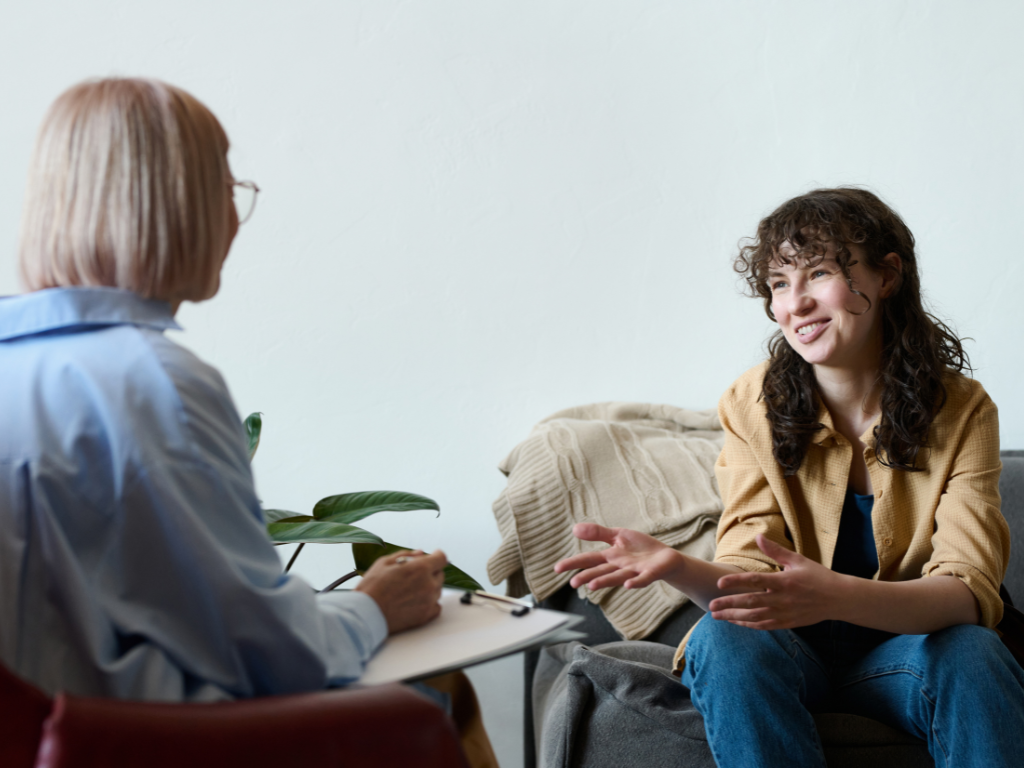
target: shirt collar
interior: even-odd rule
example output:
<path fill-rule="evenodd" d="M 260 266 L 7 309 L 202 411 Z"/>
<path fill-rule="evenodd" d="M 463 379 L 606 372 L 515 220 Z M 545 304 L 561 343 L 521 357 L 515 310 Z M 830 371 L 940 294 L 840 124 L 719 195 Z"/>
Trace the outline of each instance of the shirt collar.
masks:
<path fill-rule="evenodd" d="M 17 296 L 0 298 L 0 342 L 39 334 L 84 328 L 117 325 L 130 325 L 158 330 L 182 330 L 173 317 L 170 305 L 166 302 L 142 298 L 131 291 L 104 287 L 45 289 Z"/>
<path fill-rule="evenodd" d="M 824 426 L 813 435 L 812 442 L 820 446 L 826 443 L 838 433 L 835 429 L 832 416 L 822 401 L 818 397 L 818 407 L 817 420 Z M 871 423 L 865 431 L 859 438 L 866 448 L 873 450 L 875 446 L 875 438 L 874 433 L 875 427 L 879 425 L 881 420 L 880 413 Z"/>

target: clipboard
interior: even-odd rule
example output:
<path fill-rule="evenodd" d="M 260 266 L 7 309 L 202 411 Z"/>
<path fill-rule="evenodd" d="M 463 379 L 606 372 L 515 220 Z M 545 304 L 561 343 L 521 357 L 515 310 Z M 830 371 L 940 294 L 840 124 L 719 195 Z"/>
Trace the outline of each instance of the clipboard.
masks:
<path fill-rule="evenodd" d="M 559 642 L 583 638 L 584 634 L 572 630 L 583 618 L 573 614 L 532 607 L 527 613 L 516 615 L 483 601 L 462 602 L 464 590 L 443 589 L 440 602 L 442 609 L 440 616 L 427 624 L 389 637 L 369 662 L 357 684 L 370 686 L 392 682 L 411 682 L 497 659 L 505 656 Z"/>

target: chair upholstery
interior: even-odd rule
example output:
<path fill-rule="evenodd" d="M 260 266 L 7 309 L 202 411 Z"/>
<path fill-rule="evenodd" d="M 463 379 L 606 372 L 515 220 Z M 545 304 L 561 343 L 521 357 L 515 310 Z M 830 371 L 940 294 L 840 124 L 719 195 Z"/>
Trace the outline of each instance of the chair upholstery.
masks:
<path fill-rule="evenodd" d="M 347 689 L 210 704 L 173 704 L 129 702 L 58 694 L 53 701 L 0 666 L 0 765 L 4 768 L 160 768 L 187 765 L 195 768 L 243 765 L 247 768 L 279 768 L 283 765 L 322 768 L 416 766 L 427 768 L 469 768 L 452 723 L 440 708 L 408 687 L 396 684 L 359 689 Z"/>
<path fill-rule="evenodd" d="M 0 765 L 4 768 L 33 768 L 43 725 L 51 710 L 51 702 L 44 694 L 15 676 L 0 664 Z"/>

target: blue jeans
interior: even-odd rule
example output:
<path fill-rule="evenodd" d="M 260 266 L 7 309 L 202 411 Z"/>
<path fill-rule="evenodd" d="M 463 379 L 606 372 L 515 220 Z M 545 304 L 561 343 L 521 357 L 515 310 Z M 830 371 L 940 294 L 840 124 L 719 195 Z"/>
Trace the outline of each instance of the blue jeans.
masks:
<path fill-rule="evenodd" d="M 690 688 L 692 702 L 704 719 L 709 744 L 718 767 L 826 766 L 812 712 L 843 712 L 866 716 L 925 740 L 938 768 L 973 766 L 992 768 L 1024 765 L 1024 672 L 991 629 L 960 624 L 929 635 L 895 635 L 831 620 L 796 630 L 754 630 L 704 616 L 688 642 L 682 683 Z"/>

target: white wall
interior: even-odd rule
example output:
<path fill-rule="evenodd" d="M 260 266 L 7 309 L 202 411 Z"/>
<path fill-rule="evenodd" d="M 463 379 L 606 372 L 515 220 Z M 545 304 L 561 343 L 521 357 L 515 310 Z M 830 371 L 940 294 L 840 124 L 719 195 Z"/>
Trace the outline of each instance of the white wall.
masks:
<path fill-rule="evenodd" d="M 915 232 L 931 307 L 968 337 L 977 375 L 1000 406 L 1004 447 L 1024 448 L 1023 268 L 1020 223 L 1024 202 L 1024 50 L 1019 43 L 1024 7 L 1014 2 L 639 1 L 249 2 L 92 0 L 21 3 L 4 0 L 0 37 L 0 294 L 17 291 L 13 257 L 25 170 L 34 131 L 48 103 L 65 87 L 89 75 L 140 74 L 160 77 L 194 92 L 220 116 L 233 142 L 231 159 L 237 177 L 255 179 L 264 190 L 254 217 L 239 233 L 216 300 L 180 311 L 185 343 L 222 369 L 243 412 L 265 412 L 265 440 L 254 468 L 267 505 L 306 510 L 321 496 L 349 490 L 387 488 L 421 492 L 440 500 L 443 512 L 381 515 L 366 526 L 398 543 L 445 548 L 456 563 L 485 581 L 485 560 L 499 543 L 489 506 L 504 484 L 495 466 L 536 420 L 562 407 L 606 399 L 646 400 L 709 408 L 732 378 L 759 359 L 769 325 L 758 302 L 741 297 L 729 264 L 737 241 L 780 201 L 817 185 L 864 184 L 891 200 Z M 319 585 L 347 568 L 338 549 L 304 552 L 298 569 Z"/>

